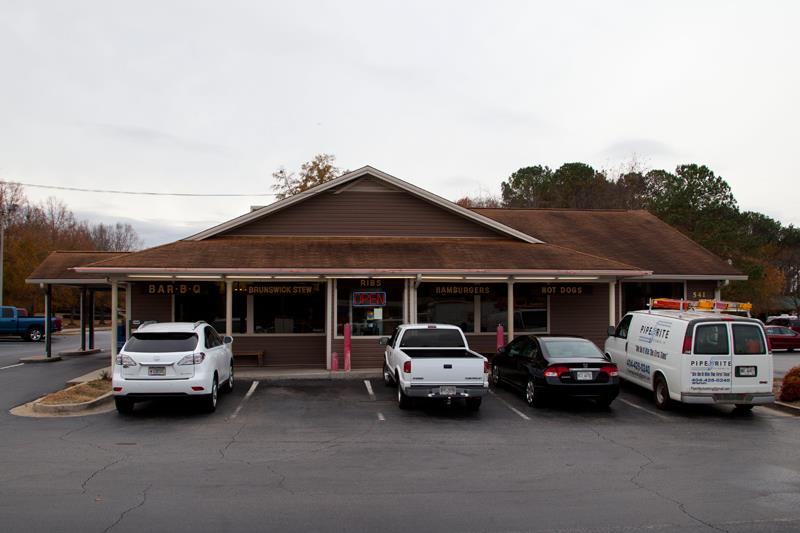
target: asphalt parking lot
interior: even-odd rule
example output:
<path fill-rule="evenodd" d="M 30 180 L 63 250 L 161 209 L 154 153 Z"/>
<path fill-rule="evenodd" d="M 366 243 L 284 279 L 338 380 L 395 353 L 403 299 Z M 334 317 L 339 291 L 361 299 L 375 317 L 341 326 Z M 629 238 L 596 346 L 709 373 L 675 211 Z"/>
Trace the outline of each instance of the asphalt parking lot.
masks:
<path fill-rule="evenodd" d="M 800 524 L 800 464 L 797 460 L 800 419 L 762 407 L 741 416 L 724 407 L 684 407 L 668 414 L 654 410 L 648 396 L 629 386 L 607 411 L 585 402 L 534 410 L 508 389 L 495 390 L 477 414 L 461 406 L 428 405 L 401 412 L 380 380 L 346 381 L 238 382 L 234 393 L 222 397 L 216 414 L 200 414 L 190 404 L 154 402 L 138 405 L 134 416 L 122 417 L 113 412 L 80 418 L 37 419 L 12 417 L 5 406 L 0 419 L 0 512 L 4 531 L 208 531 L 213 530 L 344 531 L 623 531 L 644 529 L 662 531 L 796 531 Z M 7 372 L 55 372 L 56 364 L 43 369 L 15 368 Z M 20 380 L 0 371 L 0 385 Z M 0 400 L 12 403 L 9 391 Z"/>

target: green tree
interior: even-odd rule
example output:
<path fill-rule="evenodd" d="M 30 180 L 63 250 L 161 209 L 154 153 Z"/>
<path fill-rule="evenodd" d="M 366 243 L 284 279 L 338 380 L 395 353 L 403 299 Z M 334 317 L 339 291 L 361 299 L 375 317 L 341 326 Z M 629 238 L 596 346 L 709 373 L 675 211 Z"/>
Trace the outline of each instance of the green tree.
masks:
<path fill-rule="evenodd" d="M 538 165 L 534 166 L 521 168 L 512 174 L 505 182 L 501 183 L 501 190 L 502 206 L 507 207 L 546 207 L 544 195 L 551 185 L 553 174 L 552 170 L 546 166 Z"/>
<path fill-rule="evenodd" d="M 336 178 L 342 174 L 341 170 L 334 165 L 335 155 L 322 153 L 315 156 L 312 160 L 302 164 L 300 170 L 297 174 L 288 171 L 282 167 L 272 174 L 273 178 L 276 182 L 272 186 L 278 200 L 284 199 Z"/>

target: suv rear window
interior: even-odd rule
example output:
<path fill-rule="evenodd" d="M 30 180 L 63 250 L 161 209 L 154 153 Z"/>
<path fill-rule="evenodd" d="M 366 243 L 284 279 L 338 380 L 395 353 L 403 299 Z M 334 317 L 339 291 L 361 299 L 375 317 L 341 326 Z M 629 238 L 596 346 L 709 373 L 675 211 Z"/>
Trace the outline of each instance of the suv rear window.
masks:
<path fill-rule="evenodd" d="M 459 331 L 454 329 L 410 329 L 403 334 L 400 345 L 401 348 L 421 348 L 452 347 L 465 348 L 464 341 Z"/>
<path fill-rule="evenodd" d="M 738 355 L 753 354 L 766 354 L 766 349 L 761 332 L 761 328 L 755 325 L 736 324 L 732 325 L 734 346 L 734 353 Z"/>
<path fill-rule="evenodd" d="M 123 349 L 128 352 L 149 353 L 188 352 L 194 351 L 197 346 L 198 338 L 196 334 L 191 332 L 179 332 L 147 333 L 144 332 L 140 333 L 133 333 L 125 345 Z"/>
<path fill-rule="evenodd" d="M 704 355 L 725 355 L 729 354 L 729 346 L 727 328 L 725 324 L 717 324 L 713 325 L 699 325 L 696 329 L 694 353 Z"/>

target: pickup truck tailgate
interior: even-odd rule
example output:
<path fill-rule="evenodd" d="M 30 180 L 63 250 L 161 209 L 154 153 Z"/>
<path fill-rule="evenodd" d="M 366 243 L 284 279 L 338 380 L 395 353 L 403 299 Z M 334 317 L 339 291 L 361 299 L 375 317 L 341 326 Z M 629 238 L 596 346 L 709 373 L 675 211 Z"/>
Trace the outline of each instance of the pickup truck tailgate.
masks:
<path fill-rule="evenodd" d="M 484 377 L 484 358 L 465 349 L 440 349 L 420 348 L 416 349 L 406 348 L 403 352 L 411 358 L 411 386 L 420 385 L 479 385 L 483 383 Z"/>

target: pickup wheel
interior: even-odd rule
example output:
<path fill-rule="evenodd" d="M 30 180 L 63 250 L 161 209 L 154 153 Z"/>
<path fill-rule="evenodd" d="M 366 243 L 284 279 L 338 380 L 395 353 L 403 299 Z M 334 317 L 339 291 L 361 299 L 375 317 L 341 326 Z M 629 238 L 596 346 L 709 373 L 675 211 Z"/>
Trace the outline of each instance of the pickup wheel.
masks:
<path fill-rule="evenodd" d="M 30 341 L 35 342 L 42 340 L 43 334 L 42 328 L 39 326 L 33 326 L 28 329 L 26 336 L 26 340 Z"/>
<path fill-rule="evenodd" d="M 395 384 L 390 370 L 384 361 L 383 368 L 383 379 L 385 386 L 390 387 L 394 385 Z"/>
<path fill-rule="evenodd" d="M 397 399 L 399 408 L 405 410 L 411 408 L 411 399 L 404 392 L 402 388 L 398 382 L 397 389 Z"/>
<path fill-rule="evenodd" d="M 468 410 L 473 411 L 478 411 L 480 408 L 482 402 L 482 398 L 478 397 L 476 398 L 470 398 L 466 399 L 466 405 Z"/>

